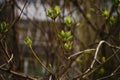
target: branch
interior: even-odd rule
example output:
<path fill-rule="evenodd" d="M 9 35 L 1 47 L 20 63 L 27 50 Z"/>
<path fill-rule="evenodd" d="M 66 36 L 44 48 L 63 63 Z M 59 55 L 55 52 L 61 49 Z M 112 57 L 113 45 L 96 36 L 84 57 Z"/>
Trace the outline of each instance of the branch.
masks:
<path fill-rule="evenodd" d="M 26 0 L 26 1 L 18 17 L 14 19 L 12 23 L 11 24 L 9 29 L 10 29 L 16 24 L 14 23 L 18 23 L 17 22 L 20 18 L 28 2 L 28 0 Z M 9 31 L 9 30 L 8 29 L 8 31 Z"/>
<path fill-rule="evenodd" d="M 39 58 L 34 51 L 31 45 L 30 47 L 29 47 L 32 53 L 35 58 L 45 70 L 46 70 L 51 74 L 53 75 L 53 72 L 46 67 Z"/>
<path fill-rule="evenodd" d="M 81 12 L 82 16 L 84 17 L 86 21 L 91 27 L 94 31 L 98 31 L 97 30 L 90 20 L 86 17 L 86 15 L 82 9 L 79 5 L 78 3 L 80 3 L 76 0 L 71 0 L 71 3 L 72 1 L 74 5 L 78 8 L 79 12 Z"/>
<path fill-rule="evenodd" d="M 28 76 L 26 76 L 22 74 L 18 73 L 14 71 L 8 71 L 8 70 L 4 68 L 0 68 L 0 71 L 5 72 L 11 74 L 12 74 L 17 77 L 19 78 L 23 78 L 25 80 L 36 80 L 38 79 Z"/>
<path fill-rule="evenodd" d="M 73 57 L 78 55 L 78 56 L 85 52 L 91 51 L 95 51 L 95 49 L 87 49 L 76 53 L 69 56 L 68 59 L 71 59 Z"/>
<path fill-rule="evenodd" d="M 96 49 L 96 50 L 93 61 L 92 62 L 90 67 L 81 75 L 76 76 L 74 79 L 75 80 L 80 77 L 85 78 L 86 77 L 98 69 L 111 59 L 114 55 L 115 56 L 120 49 L 120 47 L 112 45 L 109 43 L 103 40 L 101 41 L 100 41 Z M 107 58 L 106 62 L 105 62 L 98 66 L 94 68 L 93 67 L 97 59 L 97 56 L 100 48 L 103 43 L 107 44 L 109 47 L 118 49 L 115 53 L 108 58 Z"/>
<path fill-rule="evenodd" d="M 2 64 L 0 67 L 1 68 L 6 65 L 10 63 L 11 62 L 13 58 L 13 53 L 10 58 L 7 62 L 7 63 Z"/>
<path fill-rule="evenodd" d="M 116 73 L 118 70 L 119 68 L 120 70 L 120 65 L 109 75 L 105 76 L 95 80 L 101 80 L 106 79 L 112 77 L 116 75 L 119 75 L 120 73 L 120 72 Z"/>
<path fill-rule="evenodd" d="M 107 20 L 105 22 L 101 27 L 100 33 L 101 32 L 105 29 L 105 25 L 110 21 L 110 16 L 111 18 L 113 11 L 114 13 L 115 5 L 112 5 L 111 10 L 110 8 L 110 13 Z M 108 37 L 108 36 L 107 35 L 107 37 Z"/>

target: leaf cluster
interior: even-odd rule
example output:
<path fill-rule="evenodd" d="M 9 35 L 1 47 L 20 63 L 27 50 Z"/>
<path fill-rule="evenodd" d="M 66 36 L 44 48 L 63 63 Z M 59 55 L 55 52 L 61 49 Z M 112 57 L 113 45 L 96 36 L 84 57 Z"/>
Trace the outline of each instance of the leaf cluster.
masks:
<path fill-rule="evenodd" d="M 62 30 L 60 34 L 58 36 L 61 40 L 65 42 L 70 40 L 72 38 L 71 31 L 68 31 L 66 32 Z"/>
<path fill-rule="evenodd" d="M 60 14 L 60 10 L 59 6 L 55 6 L 53 10 L 51 9 L 50 8 L 47 12 L 47 16 L 53 19 L 57 19 L 55 18 Z"/>

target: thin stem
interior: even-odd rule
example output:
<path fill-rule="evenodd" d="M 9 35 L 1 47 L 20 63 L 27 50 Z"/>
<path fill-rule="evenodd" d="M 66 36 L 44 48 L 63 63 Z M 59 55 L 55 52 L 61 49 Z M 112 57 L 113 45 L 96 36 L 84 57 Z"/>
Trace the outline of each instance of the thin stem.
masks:
<path fill-rule="evenodd" d="M 10 70 L 9 72 L 8 69 L 4 68 L 0 68 L 0 72 L 11 74 L 16 77 L 20 78 L 22 80 L 39 80 L 35 78 L 34 78 L 30 76 L 27 76 L 17 72 Z"/>
<path fill-rule="evenodd" d="M 40 65 L 50 73 L 53 74 L 53 72 L 48 69 L 42 62 L 36 54 L 31 46 L 29 47 L 32 52 L 32 53 L 35 58 L 40 64 Z"/>
<path fill-rule="evenodd" d="M 91 64 L 90 68 L 89 68 L 81 75 L 76 76 L 74 79 L 75 80 L 79 78 L 84 78 L 88 76 L 97 70 L 101 67 L 112 58 L 115 56 L 120 49 L 120 47 L 112 45 L 109 43 L 103 40 L 101 41 L 100 41 L 97 47 L 95 52 L 94 59 Z M 94 67 L 94 64 L 97 58 L 98 53 L 100 48 L 103 43 L 104 43 L 109 46 L 109 47 L 119 49 L 117 51 L 108 58 L 107 57 L 106 62 L 103 63 L 96 67 Z"/>
<path fill-rule="evenodd" d="M 59 33 L 58 29 L 56 25 L 55 19 L 54 18 L 53 22 L 55 29 L 56 38 L 58 39 L 58 35 L 57 34 Z"/>
<path fill-rule="evenodd" d="M 85 52 L 91 51 L 95 51 L 95 49 L 87 49 L 76 53 L 69 56 L 68 59 L 70 59 L 75 56 L 79 56 L 81 54 Z"/>

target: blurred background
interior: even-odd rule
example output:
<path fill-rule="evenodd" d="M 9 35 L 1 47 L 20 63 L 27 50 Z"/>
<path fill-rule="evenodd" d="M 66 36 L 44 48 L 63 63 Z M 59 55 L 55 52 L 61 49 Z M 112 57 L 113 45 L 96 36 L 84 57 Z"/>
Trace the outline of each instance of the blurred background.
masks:
<path fill-rule="evenodd" d="M 94 58 L 95 52 L 96 51 L 90 51 L 86 52 L 81 55 L 77 55 L 70 60 L 66 60 L 67 57 L 80 51 L 88 49 L 96 48 L 98 44 L 101 40 L 104 40 L 115 46 L 119 46 L 120 42 L 120 1 L 118 0 L 0 0 L 0 23 L 4 22 L 8 23 L 10 28 L 8 32 L 4 34 L 0 32 L 0 63 L 1 65 L 7 61 L 8 60 L 9 60 L 11 54 L 13 54 L 13 59 L 11 63 L 6 65 L 5 66 L 6 69 L 11 70 L 27 75 L 34 77 L 41 80 L 58 80 L 56 79 L 55 79 L 44 69 L 41 66 L 36 60 L 33 56 L 30 50 L 24 43 L 24 40 L 28 35 L 32 41 L 32 45 L 33 49 L 42 61 L 48 68 L 52 68 L 54 72 L 54 77 L 60 77 L 60 80 L 73 80 L 71 79 L 80 80 L 116 80 L 120 78 L 120 72 L 119 74 L 120 68 L 120 54 L 119 50 L 103 44 L 99 50 L 97 58 L 99 61 L 95 63 L 95 66 L 99 66 L 102 61 L 104 58 L 104 61 L 109 58 L 111 59 L 108 61 L 98 69 L 85 78 L 80 78 L 80 76 L 77 78 L 76 76 L 81 75 L 89 68 Z M 62 43 L 55 38 L 55 25 L 57 28 L 60 34 L 61 30 L 70 31 L 73 37 L 71 41 L 73 42 L 71 50 L 66 50 L 61 47 L 63 43 Z M 53 9 L 55 6 L 59 6 L 61 11 L 60 10 L 60 15 L 56 18 L 55 22 L 49 17 L 47 16 L 47 12 L 49 9 Z M 25 80 L 18 77 L 12 77 L 13 75 L 9 73 L 0 70 L 0 80 Z M 72 22 L 72 26 L 69 28 L 66 26 L 64 22 L 67 16 L 71 17 Z M 111 58 L 109 57 L 115 53 L 117 53 L 116 55 Z M 116 74 L 112 76 L 110 76 L 110 74 L 115 72 Z M 101 78 L 105 76 L 109 76 L 108 77 L 101 79 Z M 3 76 L 4 78 L 1 77 Z"/>

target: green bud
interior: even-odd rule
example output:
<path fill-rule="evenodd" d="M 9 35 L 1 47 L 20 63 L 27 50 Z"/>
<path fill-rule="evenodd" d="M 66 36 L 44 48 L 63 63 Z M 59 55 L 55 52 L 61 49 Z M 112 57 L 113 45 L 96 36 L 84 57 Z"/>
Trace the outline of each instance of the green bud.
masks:
<path fill-rule="evenodd" d="M 67 27 L 71 27 L 72 23 L 72 22 L 71 18 L 67 16 L 65 22 L 63 23 L 65 23 Z"/>
<path fill-rule="evenodd" d="M 110 25 L 114 25 L 116 21 L 115 17 L 113 16 L 111 16 L 110 19 Z"/>
<path fill-rule="evenodd" d="M 28 37 L 26 37 L 24 41 L 24 42 L 29 48 L 31 46 L 32 42 L 30 38 Z"/>
<path fill-rule="evenodd" d="M 70 50 L 72 49 L 72 45 L 73 43 L 69 41 L 64 44 L 65 49 Z"/>
<path fill-rule="evenodd" d="M 8 31 L 8 24 L 5 22 L 4 22 L 0 24 L 0 32 L 3 33 Z"/>
<path fill-rule="evenodd" d="M 54 10 L 56 17 L 60 14 L 60 10 L 59 6 L 55 6 Z"/>
<path fill-rule="evenodd" d="M 101 60 L 102 62 L 103 64 L 106 60 L 105 56 L 104 58 L 103 56 Z"/>
<path fill-rule="evenodd" d="M 105 19 L 108 19 L 110 12 L 108 10 L 104 10 L 102 14 Z"/>
<path fill-rule="evenodd" d="M 101 68 L 98 73 L 98 74 L 102 75 L 101 74 L 105 73 L 105 72 L 104 68 Z"/>

